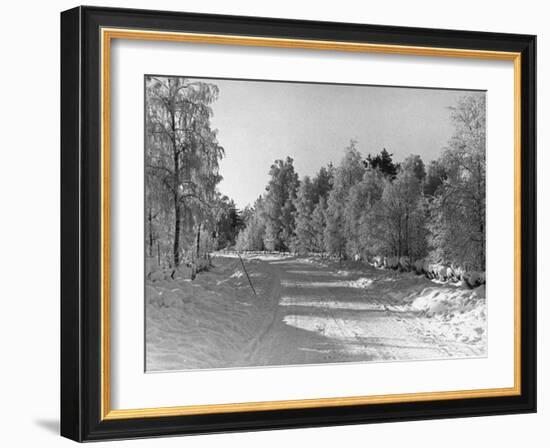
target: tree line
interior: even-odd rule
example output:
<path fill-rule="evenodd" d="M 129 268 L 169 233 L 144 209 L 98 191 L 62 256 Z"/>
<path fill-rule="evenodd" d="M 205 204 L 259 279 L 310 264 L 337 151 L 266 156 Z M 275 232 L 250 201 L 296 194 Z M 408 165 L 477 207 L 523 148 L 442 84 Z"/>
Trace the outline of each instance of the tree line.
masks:
<path fill-rule="evenodd" d="M 370 154 L 363 158 L 357 147 L 357 142 L 351 141 L 338 165 L 331 164 L 320 168 L 315 176 L 299 179 L 291 157 L 275 161 L 269 172 L 270 177 L 266 190 L 251 207 L 245 209 L 242 214 L 244 228 L 239 232 L 236 242 L 236 250 L 289 251 L 299 253 L 323 253 L 343 259 L 350 258 L 370 259 L 375 256 L 407 257 L 411 260 L 429 259 L 462 267 L 466 269 L 485 271 L 485 101 L 482 95 L 465 95 L 450 109 L 454 133 L 440 157 L 426 165 L 419 155 L 411 154 L 398 164 L 386 149 L 377 154 Z"/>
<path fill-rule="evenodd" d="M 220 92 L 215 84 L 179 77 L 147 76 L 146 80 L 145 153 L 145 254 L 163 267 L 176 268 L 183 264 L 197 264 L 213 251 L 226 248 L 327 254 L 341 259 L 389 256 L 443 260 L 469 269 L 484 270 L 485 262 L 485 101 L 482 95 L 466 95 L 450 110 L 454 133 L 440 157 L 426 165 L 420 156 L 411 154 L 398 164 L 386 149 L 363 157 L 357 148 L 357 142 L 351 141 L 338 164 L 321 167 L 314 176 L 298 177 L 292 157 L 275 161 L 269 171 L 269 180 L 265 190 L 251 206 L 238 210 L 234 201 L 220 192 L 218 187 L 222 179 L 218 165 L 224 154 L 211 123 L 213 105 Z"/>

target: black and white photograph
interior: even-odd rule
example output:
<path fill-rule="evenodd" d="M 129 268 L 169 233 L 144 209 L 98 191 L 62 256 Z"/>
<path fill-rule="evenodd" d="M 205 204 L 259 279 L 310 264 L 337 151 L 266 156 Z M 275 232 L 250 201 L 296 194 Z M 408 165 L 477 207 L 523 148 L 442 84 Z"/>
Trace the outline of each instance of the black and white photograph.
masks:
<path fill-rule="evenodd" d="M 478 91 L 382 86 L 197 78 L 149 75 L 145 76 L 145 279 L 146 372 L 159 371 L 359 362 L 407 361 L 483 357 L 487 355 L 487 316 L 485 275 L 486 127 L 486 92 Z"/>
<path fill-rule="evenodd" d="M 544 296 L 544 254 L 549 239 L 544 231 L 543 189 L 550 183 L 540 151 L 540 47 L 544 19 L 529 2 L 511 11 L 469 3 L 451 11 L 408 4 L 328 5 L 275 4 L 271 7 L 187 5 L 175 10 L 161 1 L 159 5 L 66 6 L 47 21 L 44 7 L 31 17 L 27 48 L 14 47 L 22 65 L 21 75 L 7 83 L 8 112 L 16 118 L 7 135 L 7 192 L 14 197 L 5 221 L 20 229 L 5 234 L 14 255 L 5 258 L 15 273 L 8 275 L 6 334 L 9 384 L 19 385 L 17 376 L 41 366 L 39 378 L 8 390 L 9 438 L 44 439 L 45 432 L 78 442 L 139 439 L 143 443 L 180 443 L 179 435 L 237 445 L 335 445 L 362 440 L 381 445 L 466 446 L 516 446 L 540 439 L 545 429 L 541 375 L 540 298 Z M 28 104 L 57 105 L 60 113 L 41 114 L 31 135 L 41 135 L 34 152 L 16 150 L 29 132 Z M 49 281 L 59 306 L 44 299 Z M 26 295 L 32 300 L 33 313 L 20 312 Z M 53 88 L 32 89 L 31 78 Z M 61 157 L 52 157 L 50 148 L 58 145 Z M 25 418 L 25 407 L 37 415 Z"/>

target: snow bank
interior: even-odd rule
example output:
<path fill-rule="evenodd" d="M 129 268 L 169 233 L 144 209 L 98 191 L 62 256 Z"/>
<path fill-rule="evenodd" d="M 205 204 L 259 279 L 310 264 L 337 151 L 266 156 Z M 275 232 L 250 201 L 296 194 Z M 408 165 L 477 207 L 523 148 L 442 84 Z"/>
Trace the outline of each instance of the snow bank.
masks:
<path fill-rule="evenodd" d="M 426 328 L 439 338 L 445 340 L 451 340 L 470 344 L 473 351 L 477 351 L 482 354 L 486 354 L 487 340 L 487 325 L 486 310 L 485 285 L 474 290 L 459 288 L 426 288 L 410 303 L 410 309 L 421 313 L 426 321 Z"/>
<path fill-rule="evenodd" d="M 250 341 L 265 327 L 272 316 L 271 310 L 262 297 L 266 293 L 269 282 L 257 286 L 258 297 L 254 295 L 238 259 L 217 258 L 209 271 L 198 274 L 195 280 L 170 278 L 157 281 L 148 280 L 146 286 L 146 367 L 148 371 L 230 367 L 246 364 L 242 358 L 249 352 Z M 250 274 L 257 278 L 265 275 L 260 271 L 254 271 L 252 263 Z"/>
<path fill-rule="evenodd" d="M 427 288 L 422 291 L 419 296 L 414 299 L 411 305 L 412 309 L 423 311 L 430 314 L 438 314 L 468 311 L 481 305 L 485 306 L 485 285 L 473 291 L 465 289 L 437 288 Z"/>

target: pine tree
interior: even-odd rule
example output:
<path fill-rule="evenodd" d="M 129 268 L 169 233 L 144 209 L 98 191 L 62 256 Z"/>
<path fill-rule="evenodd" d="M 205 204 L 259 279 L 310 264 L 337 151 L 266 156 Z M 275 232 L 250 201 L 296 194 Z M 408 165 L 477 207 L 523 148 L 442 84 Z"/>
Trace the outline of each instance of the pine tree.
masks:
<path fill-rule="evenodd" d="M 244 227 L 239 233 L 236 239 L 236 249 L 240 251 L 253 250 L 258 251 L 265 250 L 264 240 L 266 227 L 265 222 L 264 199 L 260 196 L 255 202 L 254 207 L 247 207 L 243 213 Z"/>
<path fill-rule="evenodd" d="M 367 155 L 365 162 L 365 167 L 378 170 L 386 176 L 391 180 L 395 179 L 399 168 L 399 165 L 393 162 L 393 154 L 391 154 L 384 148 L 378 155 L 372 156 L 371 154 Z"/>
<path fill-rule="evenodd" d="M 218 205 L 218 212 L 216 215 L 216 223 L 213 235 L 216 240 L 216 245 L 218 249 L 222 249 L 231 246 L 235 244 L 237 235 L 244 226 L 242 218 L 236 206 L 234 201 L 230 199 L 226 196 L 222 196 L 219 200 Z"/>

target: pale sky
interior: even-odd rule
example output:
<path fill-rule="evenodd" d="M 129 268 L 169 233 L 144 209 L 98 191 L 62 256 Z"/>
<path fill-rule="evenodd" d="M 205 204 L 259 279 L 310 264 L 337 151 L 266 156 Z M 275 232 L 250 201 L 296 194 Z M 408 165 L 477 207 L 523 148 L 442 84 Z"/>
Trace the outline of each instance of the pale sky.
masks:
<path fill-rule="evenodd" d="M 204 79 L 219 86 L 219 99 L 212 106 L 213 112 L 212 125 L 219 130 L 218 139 L 226 154 L 219 167 L 224 180 L 218 185 L 221 192 L 234 199 L 239 208 L 252 203 L 265 190 L 269 177 L 268 172 L 273 161 L 291 156 L 300 179 L 307 175 L 312 176 L 323 166 L 330 162 L 338 164 L 351 138 L 358 141 L 357 147 L 364 156 L 381 151 L 385 147 L 399 162 L 410 154 L 420 154 L 425 163 L 438 157 L 452 134 L 449 108 L 467 91 L 366 86 Z"/>

